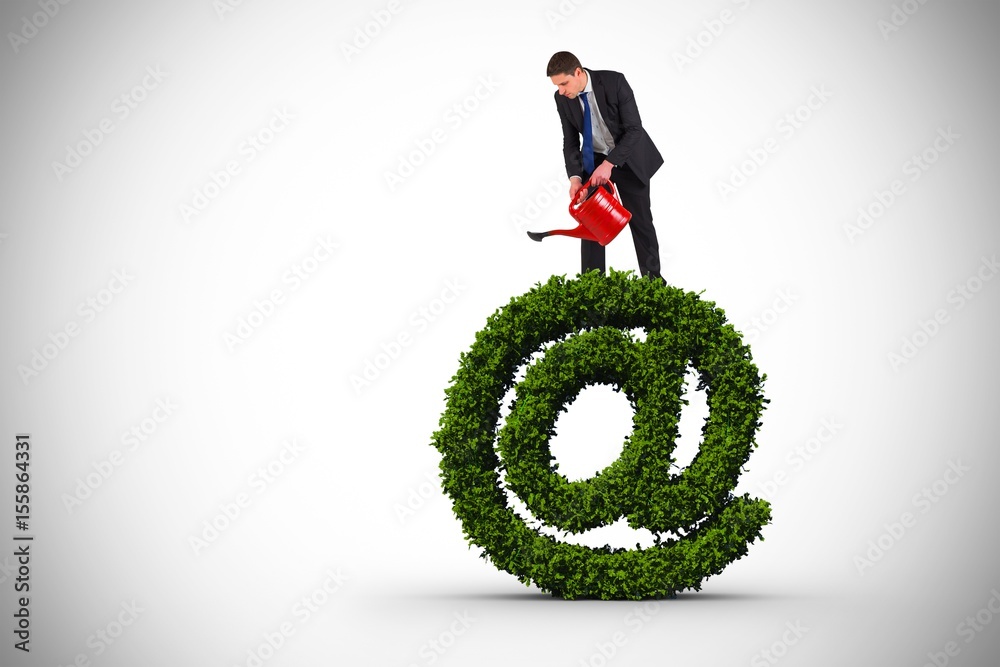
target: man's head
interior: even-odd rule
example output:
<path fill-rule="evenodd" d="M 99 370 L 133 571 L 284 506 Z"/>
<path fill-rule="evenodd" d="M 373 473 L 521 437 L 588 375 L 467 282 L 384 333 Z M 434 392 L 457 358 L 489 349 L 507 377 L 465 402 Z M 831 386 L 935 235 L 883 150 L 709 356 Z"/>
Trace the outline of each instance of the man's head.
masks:
<path fill-rule="evenodd" d="M 547 68 L 547 75 L 557 87 L 559 94 L 573 99 L 585 89 L 587 82 L 587 75 L 584 71 L 577 57 L 571 53 L 563 51 L 555 53 L 550 59 Z"/>

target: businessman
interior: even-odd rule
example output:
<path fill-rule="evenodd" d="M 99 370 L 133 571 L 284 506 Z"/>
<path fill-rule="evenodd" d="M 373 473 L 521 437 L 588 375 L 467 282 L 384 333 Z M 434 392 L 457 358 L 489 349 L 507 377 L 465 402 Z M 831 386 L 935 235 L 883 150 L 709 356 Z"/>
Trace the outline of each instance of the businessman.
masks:
<path fill-rule="evenodd" d="M 575 55 L 568 52 L 556 52 L 547 65 L 547 74 L 556 87 L 555 100 L 562 126 L 564 159 L 570 183 L 569 195 L 572 201 L 589 177 L 591 185 L 601 185 L 611 180 L 617 187 L 624 206 L 632 214 L 630 226 L 641 274 L 661 280 L 658 242 L 650 210 L 649 180 L 663 163 L 663 158 L 642 126 L 632 89 L 622 74 L 614 71 L 584 69 Z M 605 248 L 596 242 L 582 239 L 581 252 L 582 272 L 597 269 L 605 273 Z"/>

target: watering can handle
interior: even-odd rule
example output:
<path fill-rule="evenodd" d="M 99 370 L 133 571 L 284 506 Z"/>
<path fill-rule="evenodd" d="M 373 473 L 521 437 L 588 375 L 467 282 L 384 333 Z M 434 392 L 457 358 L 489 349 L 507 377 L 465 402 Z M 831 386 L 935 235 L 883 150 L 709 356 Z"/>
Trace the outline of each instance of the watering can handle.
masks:
<path fill-rule="evenodd" d="M 573 205 L 578 206 L 581 192 L 586 192 L 591 187 L 602 187 L 600 186 L 590 186 L 590 178 L 586 182 L 582 184 L 580 189 L 572 202 Z M 614 197 L 621 203 L 621 198 L 618 192 L 617 186 L 610 179 L 606 183 L 611 186 L 611 191 Z"/>

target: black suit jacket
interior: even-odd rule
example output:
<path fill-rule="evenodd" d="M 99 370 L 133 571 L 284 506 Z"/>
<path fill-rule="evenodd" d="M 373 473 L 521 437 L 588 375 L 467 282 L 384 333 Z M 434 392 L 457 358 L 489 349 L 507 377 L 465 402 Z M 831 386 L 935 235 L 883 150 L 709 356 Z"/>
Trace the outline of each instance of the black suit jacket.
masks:
<path fill-rule="evenodd" d="M 615 146 L 606 159 L 616 166 L 627 165 L 643 182 L 648 183 L 652 176 L 663 163 L 663 158 L 642 126 L 633 92 L 624 76 L 619 72 L 604 70 L 586 70 L 592 82 L 594 94 L 602 117 L 614 140 Z M 583 176 L 581 141 L 583 129 L 583 112 L 580 99 L 570 99 L 561 95 L 556 91 L 555 99 L 563 130 L 563 146 L 567 176 Z"/>

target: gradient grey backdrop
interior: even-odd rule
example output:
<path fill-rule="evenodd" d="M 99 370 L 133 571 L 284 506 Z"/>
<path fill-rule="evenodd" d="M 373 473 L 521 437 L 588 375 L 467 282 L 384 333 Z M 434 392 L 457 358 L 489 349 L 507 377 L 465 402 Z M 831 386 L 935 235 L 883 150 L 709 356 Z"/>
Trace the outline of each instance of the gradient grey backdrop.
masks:
<path fill-rule="evenodd" d="M 948 665 L 993 665 L 1000 650 L 1000 618 L 970 634 L 962 625 L 1000 590 L 995 509 L 999 502 L 997 435 L 998 218 L 997 2 L 596 2 L 318 1 L 52 2 L 2 4 L 2 196 L 0 200 L 0 527 L 0 652 L 3 665 L 68 665 L 81 656 L 95 665 L 253 665 L 263 649 L 265 665 L 770 664 L 759 652 L 774 646 L 782 665 L 923 665 L 955 641 Z M 430 444 L 458 358 L 495 308 L 553 274 L 576 274 L 579 243 L 558 237 L 532 244 L 523 231 L 567 225 L 559 124 L 544 63 L 563 48 L 577 53 L 586 66 L 623 71 L 634 88 L 645 126 L 667 160 L 651 184 L 666 279 L 718 303 L 751 343 L 771 402 L 739 488 L 772 501 L 774 520 L 747 555 L 693 593 L 652 605 L 557 601 L 477 558 L 434 479 L 439 458 Z M 614 459 L 631 422 L 625 397 L 595 386 L 566 414 L 553 447 L 565 471 L 585 476 Z M 13 438 L 32 433 L 32 652 L 13 651 Z M 778 147 L 733 195 L 723 198 L 717 185 L 763 146 Z M 226 337 L 277 289 L 282 300 L 234 350 Z M 607 252 L 611 267 L 634 270 L 635 254 L 626 233 Z M 182 210 L 214 178 L 222 184 L 204 210 L 186 220 Z M 142 610 L 110 645 L 99 639 L 133 602 Z M 880 199 L 893 202 L 859 235 L 844 230 Z M 702 414 L 693 400 L 680 450 L 690 457 Z M 52 167 L 82 142 L 96 144 L 68 174 Z M 421 164 L 392 188 L 385 178 L 413 153 Z M 629 545 L 637 538 L 615 525 L 591 539 Z M 891 549 L 861 572 L 856 561 L 880 540 Z M 350 380 L 377 360 L 384 368 L 360 391 Z M 70 510 L 65 501 L 89 476 L 96 489 Z M 200 550 L 190 544 L 214 520 L 225 528 Z M 21 377 L 36 351 L 52 357 L 36 376 Z M 906 339 L 921 344 L 916 356 L 893 367 Z M 886 532 L 907 511 L 915 518 L 898 538 Z M 406 343 L 390 362 L 377 356 L 401 335 Z M 915 173 L 909 160 L 925 152 L 936 161 Z M 300 283 L 286 273 L 295 265 L 313 271 Z M 791 132 L 782 119 L 798 110 L 802 122 Z M 933 503 L 914 497 L 938 481 Z M 968 471 L 942 481 L 951 464 Z"/>

